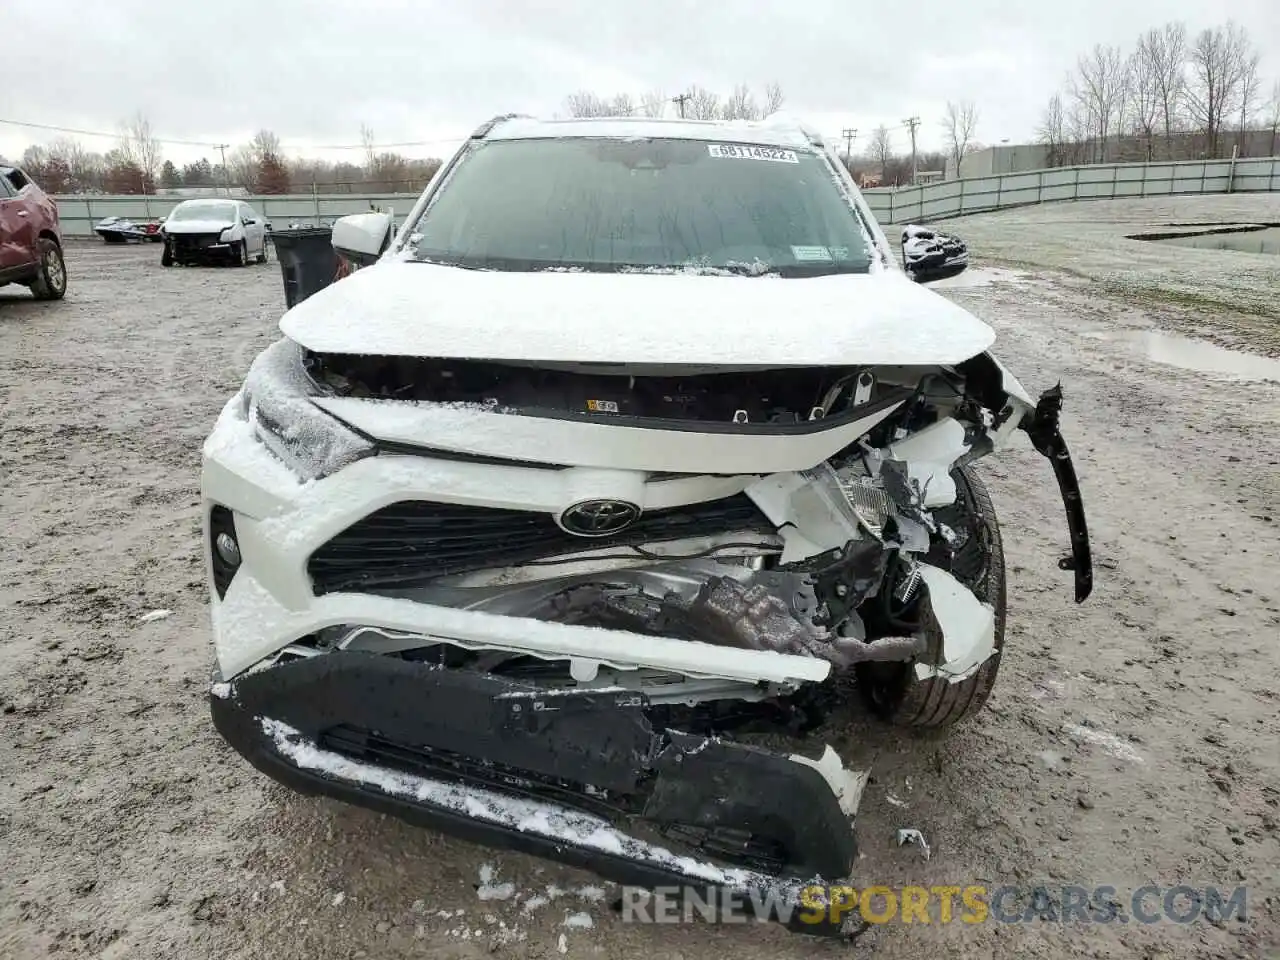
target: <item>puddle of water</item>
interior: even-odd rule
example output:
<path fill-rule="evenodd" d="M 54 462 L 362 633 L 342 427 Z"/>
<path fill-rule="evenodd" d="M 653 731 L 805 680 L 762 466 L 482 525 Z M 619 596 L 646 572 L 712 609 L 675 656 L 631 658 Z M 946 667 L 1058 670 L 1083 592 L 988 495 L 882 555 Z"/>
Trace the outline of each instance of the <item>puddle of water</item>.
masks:
<path fill-rule="evenodd" d="M 1280 382 L 1280 360 L 1224 348 L 1207 341 L 1179 336 L 1159 331 L 1090 331 L 1082 335 L 1095 339 L 1125 343 L 1134 351 L 1153 361 L 1189 370 L 1240 380 L 1267 380 Z"/>
<path fill-rule="evenodd" d="M 993 267 L 983 268 L 971 268 L 951 278 L 929 282 L 927 286 L 931 289 L 948 289 L 985 287 L 995 283 L 1024 283 L 1031 282 L 1031 277 L 1011 270 Z"/>
<path fill-rule="evenodd" d="M 1152 241 L 1160 244 L 1210 250 L 1227 250 L 1246 253 L 1274 255 L 1280 256 L 1280 228 L 1270 228 L 1262 230 L 1195 235 L 1179 237 L 1164 238 Z"/>

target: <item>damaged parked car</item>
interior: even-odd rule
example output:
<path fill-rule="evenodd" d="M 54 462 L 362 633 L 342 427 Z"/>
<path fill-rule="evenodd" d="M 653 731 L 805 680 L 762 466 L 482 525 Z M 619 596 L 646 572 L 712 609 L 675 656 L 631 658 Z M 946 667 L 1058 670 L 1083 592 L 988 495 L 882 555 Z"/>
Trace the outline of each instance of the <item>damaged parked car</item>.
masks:
<path fill-rule="evenodd" d="M 943 729 L 977 714 L 995 683 L 1006 635 L 1006 570 L 996 512 L 975 461 L 1020 440 L 1047 456 L 1063 497 L 1075 600 L 1089 596 L 1092 570 L 1080 491 L 1059 425 L 1060 389 L 1033 398 L 991 352 L 993 330 L 957 305 L 911 281 L 843 166 L 817 134 L 787 122 L 542 121 L 511 116 L 482 125 L 429 185 L 378 261 L 295 304 L 218 419 L 203 452 L 204 539 L 217 664 L 209 701 L 216 729 L 260 771 L 302 792 L 325 794 L 474 839 L 589 867 L 615 882 L 766 890 L 788 903 L 806 883 L 849 879 L 857 856 L 853 823 L 864 778 L 829 746 L 860 702 L 905 727 Z M 332 242 L 344 255 L 377 256 L 391 218 L 365 213 L 335 223 Z"/>
<path fill-rule="evenodd" d="M 968 267 L 968 246 L 958 238 L 921 225 L 909 224 L 902 231 L 901 243 L 903 266 L 907 273 L 919 282 L 926 282 L 953 277 Z"/>
<path fill-rule="evenodd" d="M 177 205 L 166 218 L 162 229 L 164 246 L 161 261 L 164 267 L 211 262 L 221 262 L 244 267 L 252 256 L 259 263 L 266 263 L 268 259 L 267 241 L 270 224 L 247 203 L 234 199 L 211 198 L 186 200 Z"/>

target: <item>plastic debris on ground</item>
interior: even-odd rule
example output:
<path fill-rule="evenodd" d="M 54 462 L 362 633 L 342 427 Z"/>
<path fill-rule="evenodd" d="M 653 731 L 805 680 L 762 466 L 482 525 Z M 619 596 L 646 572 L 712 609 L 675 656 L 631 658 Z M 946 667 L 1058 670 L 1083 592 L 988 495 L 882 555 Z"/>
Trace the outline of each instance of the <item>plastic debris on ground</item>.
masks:
<path fill-rule="evenodd" d="M 914 828 L 899 828 L 896 833 L 896 842 L 898 846 L 915 845 L 920 848 L 925 860 L 929 860 L 931 856 L 931 849 L 922 832 Z"/>

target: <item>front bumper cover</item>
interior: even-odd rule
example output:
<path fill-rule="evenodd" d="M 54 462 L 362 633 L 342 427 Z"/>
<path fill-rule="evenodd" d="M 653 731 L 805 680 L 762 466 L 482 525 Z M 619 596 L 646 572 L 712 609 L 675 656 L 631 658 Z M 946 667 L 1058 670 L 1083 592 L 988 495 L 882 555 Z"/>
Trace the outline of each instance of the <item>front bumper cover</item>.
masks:
<path fill-rule="evenodd" d="M 857 854 L 851 821 L 833 787 L 815 763 L 737 743 L 660 728 L 644 695 L 615 688 L 551 691 L 500 677 L 367 653 L 339 652 L 281 663 L 215 686 L 210 701 L 214 724 L 225 739 L 260 771 L 301 793 L 326 795 L 491 846 L 506 847 L 592 870 L 607 879 L 630 885 L 731 889 L 745 894 L 769 892 L 780 905 L 796 905 L 805 886 L 847 879 Z M 839 930 L 796 920 L 785 909 L 777 918 L 809 933 L 832 934 Z M 679 855 L 633 834 L 637 831 L 688 849 Z"/>

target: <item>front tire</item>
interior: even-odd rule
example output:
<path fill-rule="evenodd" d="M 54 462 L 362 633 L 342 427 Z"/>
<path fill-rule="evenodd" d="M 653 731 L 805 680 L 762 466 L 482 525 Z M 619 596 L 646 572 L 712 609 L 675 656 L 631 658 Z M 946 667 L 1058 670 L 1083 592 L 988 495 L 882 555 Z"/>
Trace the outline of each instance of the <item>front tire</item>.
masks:
<path fill-rule="evenodd" d="M 248 262 L 247 247 L 247 239 L 232 244 L 232 253 L 234 260 L 234 266 L 238 267 L 242 267 L 246 266 Z"/>
<path fill-rule="evenodd" d="M 169 243 L 165 242 L 162 253 L 161 262 L 162 267 L 171 267 L 174 263 L 174 259 L 171 247 Z"/>
<path fill-rule="evenodd" d="M 993 654 L 968 678 L 954 682 L 944 677 L 918 678 L 913 663 L 864 663 L 858 671 L 858 686 L 873 711 L 896 725 L 941 731 L 978 713 L 987 700 L 994 685 L 1003 651 L 1007 600 L 1006 570 L 998 521 L 986 485 L 969 467 L 962 467 L 952 472 L 958 494 L 956 505 L 934 512 L 935 517 L 965 538 L 950 556 L 950 572 L 982 601 L 994 607 L 995 633 Z M 940 631 L 929 615 L 930 627 L 926 630 L 931 650 L 939 649 L 942 640 Z"/>
<path fill-rule="evenodd" d="M 64 297 L 67 284 L 67 274 L 64 257 L 60 247 L 53 239 L 41 238 L 37 244 L 37 250 L 40 256 L 39 266 L 36 276 L 30 285 L 34 297 L 39 300 L 58 300 Z"/>
<path fill-rule="evenodd" d="M 261 251 L 256 258 L 256 262 L 260 264 L 266 264 L 268 261 L 268 243 L 265 234 L 262 241 L 262 246 Z"/>

